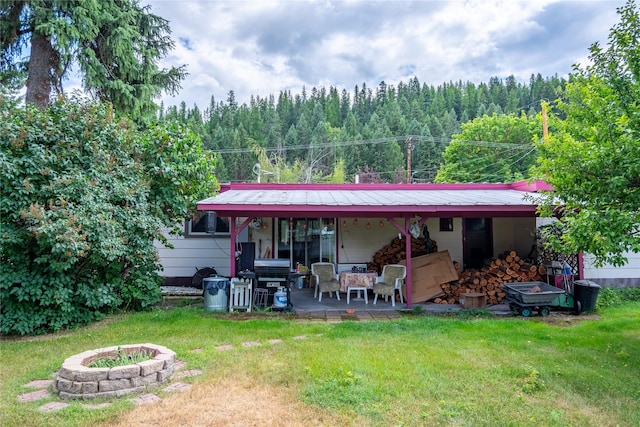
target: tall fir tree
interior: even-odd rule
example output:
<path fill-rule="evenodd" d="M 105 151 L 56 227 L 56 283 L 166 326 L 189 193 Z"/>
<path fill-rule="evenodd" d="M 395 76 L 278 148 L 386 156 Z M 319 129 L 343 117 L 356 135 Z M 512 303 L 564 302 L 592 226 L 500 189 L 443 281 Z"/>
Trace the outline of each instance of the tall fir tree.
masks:
<path fill-rule="evenodd" d="M 25 69 L 26 87 L 26 102 L 44 108 L 50 103 L 51 91 L 62 92 L 62 83 L 73 67 L 80 70 L 84 90 L 97 98 L 112 102 L 116 111 L 136 118 L 156 113 L 157 107 L 153 100 L 164 91 L 175 95 L 186 74 L 185 66 L 161 69 L 158 64 L 175 45 L 169 36 L 170 32 L 168 21 L 150 12 L 150 6 L 140 6 L 137 0 L 113 0 L 104 2 L 69 0 L 28 0 L 24 1 L 4 1 L 0 3 L 0 83 L 10 78 L 17 69 Z M 26 61 L 22 60 L 26 46 L 29 50 Z"/>

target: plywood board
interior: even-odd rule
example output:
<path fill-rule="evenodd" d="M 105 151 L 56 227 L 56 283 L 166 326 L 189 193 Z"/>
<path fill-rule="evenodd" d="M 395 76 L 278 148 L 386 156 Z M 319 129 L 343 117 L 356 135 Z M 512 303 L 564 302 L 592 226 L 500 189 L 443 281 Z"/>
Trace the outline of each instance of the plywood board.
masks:
<path fill-rule="evenodd" d="M 458 274 L 454 266 L 448 251 L 446 250 L 417 257 L 411 259 L 412 267 L 411 271 L 412 277 L 412 290 L 411 295 L 413 303 L 423 302 L 443 294 L 440 284 L 458 279 Z M 406 285 L 403 289 L 403 293 L 406 299 Z M 403 260 L 401 264 L 406 264 Z"/>

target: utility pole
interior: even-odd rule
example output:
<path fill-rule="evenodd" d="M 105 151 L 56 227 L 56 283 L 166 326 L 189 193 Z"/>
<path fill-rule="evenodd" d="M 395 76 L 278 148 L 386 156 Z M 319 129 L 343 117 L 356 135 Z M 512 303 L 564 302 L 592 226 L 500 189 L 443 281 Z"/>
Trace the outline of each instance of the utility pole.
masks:
<path fill-rule="evenodd" d="M 412 146 L 411 141 L 412 143 L 412 139 L 413 138 L 409 137 L 406 142 L 407 142 L 407 183 L 411 183 L 411 156 Z"/>
<path fill-rule="evenodd" d="M 541 105 L 541 111 L 543 131 L 543 141 L 545 144 L 548 143 L 548 120 L 547 116 L 546 103 L 543 101 Z"/>

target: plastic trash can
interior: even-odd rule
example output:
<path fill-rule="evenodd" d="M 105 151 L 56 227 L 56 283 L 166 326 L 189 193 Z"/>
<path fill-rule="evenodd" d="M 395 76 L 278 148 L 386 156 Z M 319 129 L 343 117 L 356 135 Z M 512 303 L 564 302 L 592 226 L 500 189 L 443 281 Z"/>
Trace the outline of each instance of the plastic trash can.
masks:
<path fill-rule="evenodd" d="M 580 302 L 582 310 L 588 312 L 592 312 L 596 310 L 597 299 L 601 286 L 594 282 L 586 280 L 578 280 L 573 282 L 574 284 L 574 296 L 576 300 Z"/>
<path fill-rule="evenodd" d="M 228 308 L 228 302 L 230 287 L 230 280 L 225 277 L 208 277 L 203 279 L 204 299 L 204 304 L 205 310 L 213 312 L 216 311 L 226 311 Z"/>

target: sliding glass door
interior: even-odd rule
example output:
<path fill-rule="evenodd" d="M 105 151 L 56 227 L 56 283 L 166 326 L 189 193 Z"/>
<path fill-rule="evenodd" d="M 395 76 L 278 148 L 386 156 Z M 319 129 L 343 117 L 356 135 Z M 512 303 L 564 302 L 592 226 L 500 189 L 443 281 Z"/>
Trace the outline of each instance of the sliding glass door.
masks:
<path fill-rule="evenodd" d="M 312 263 L 321 261 L 330 262 L 335 262 L 336 257 L 335 254 L 336 246 L 335 235 L 335 219 L 331 218 L 303 218 L 285 219 L 279 218 L 277 221 L 277 257 L 282 258 L 289 259 L 294 267 L 298 263 L 309 267 Z"/>

